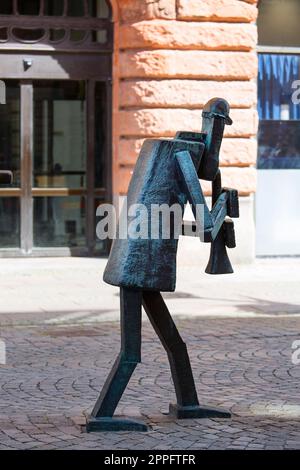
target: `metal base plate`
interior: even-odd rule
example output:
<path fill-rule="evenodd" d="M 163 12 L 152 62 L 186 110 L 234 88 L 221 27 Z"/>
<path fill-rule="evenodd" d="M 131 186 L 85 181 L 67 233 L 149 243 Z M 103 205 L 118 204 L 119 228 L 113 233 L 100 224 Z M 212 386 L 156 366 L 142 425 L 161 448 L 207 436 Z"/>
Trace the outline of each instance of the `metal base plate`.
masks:
<path fill-rule="evenodd" d="M 123 418 L 115 418 L 105 417 L 95 418 L 91 417 L 87 419 L 86 428 L 86 432 L 96 432 L 119 431 L 130 431 L 145 432 L 149 430 L 149 427 L 143 422 L 138 420 L 134 420 Z"/>
<path fill-rule="evenodd" d="M 200 405 L 198 406 L 181 406 L 177 404 L 169 404 L 169 414 L 174 417 L 178 419 L 192 419 L 199 418 L 197 419 L 206 418 L 231 418 L 231 413 L 223 409 Z"/>

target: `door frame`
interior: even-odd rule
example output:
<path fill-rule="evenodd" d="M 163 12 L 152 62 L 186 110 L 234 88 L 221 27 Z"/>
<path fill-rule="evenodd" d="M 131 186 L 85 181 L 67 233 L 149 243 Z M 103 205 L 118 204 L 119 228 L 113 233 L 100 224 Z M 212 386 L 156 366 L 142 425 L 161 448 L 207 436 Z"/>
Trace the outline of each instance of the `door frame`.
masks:
<path fill-rule="evenodd" d="M 18 197 L 20 201 L 20 248 L 0 248 L 0 257 L 61 256 L 92 256 L 95 252 L 96 231 L 95 226 L 95 202 L 97 197 L 101 197 L 105 203 L 112 202 L 112 76 L 112 54 L 100 54 L 42 53 L 33 52 L 29 54 L 6 53 L 1 50 L 1 57 L 5 56 L 1 66 L 1 80 L 18 79 L 20 84 L 20 119 L 21 145 L 20 154 L 21 184 L 20 188 L 8 188 L 0 189 L 0 196 Z M 87 149 L 87 185 L 85 189 L 55 188 L 32 188 L 33 159 L 33 82 L 38 80 L 84 80 L 86 84 L 86 93 L 87 117 L 86 121 Z M 81 195 L 86 197 L 86 247 L 50 247 L 42 248 L 33 246 L 33 196 L 73 196 Z M 105 83 L 106 93 L 106 109 L 104 161 L 104 187 L 95 188 L 95 86 L 97 82 Z M 28 59 L 32 65 L 27 69 Z"/>

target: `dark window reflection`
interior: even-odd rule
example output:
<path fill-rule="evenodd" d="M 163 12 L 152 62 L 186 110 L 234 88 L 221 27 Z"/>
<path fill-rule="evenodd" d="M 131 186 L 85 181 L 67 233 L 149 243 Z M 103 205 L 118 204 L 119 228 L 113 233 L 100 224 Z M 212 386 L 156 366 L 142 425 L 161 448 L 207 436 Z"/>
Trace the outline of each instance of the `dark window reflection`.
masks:
<path fill-rule="evenodd" d="M 45 29 L 38 29 L 18 28 L 13 28 L 12 32 L 15 38 L 19 39 L 22 41 L 29 41 L 29 42 L 33 41 L 33 42 L 41 40 L 44 37 L 45 33 Z"/>
<path fill-rule="evenodd" d="M 101 188 L 105 186 L 105 180 L 106 182 L 105 173 L 106 170 L 105 165 L 105 158 L 107 139 L 107 124 L 106 119 L 107 113 L 106 108 L 107 100 L 106 91 L 106 87 L 105 83 L 97 81 L 95 91 L 95 150 L 95 187 Z"/>
<path fill-rule="evenodd" d="M 40 0 L 19 0 L 18 3 L 18 10 L 19 14 L 28 15 L 38 15 L 40 11 Z"/>
<path fill-rule="evenodd" d="M 68 16 L 81 17 L 85 16 L 84 2 L 83 0 L 68 0 Z"/>
<path fill-rule="evenodd" d="M 13 0 L 1 0 L 0 5 L 0 15 L 11 15 L 13 12 Z"/>
<path fill-rule="evenodd" d="M 86 100 L 85 81 L 44 81 L 42 82 L 34 82 L 34 183 L 35 187 L 59 187 L 82 188 L 86 187 Z"/>
<path fill-rule="evenodd" d="M 300 169 L 300 121 L 289 121 L 271 120 L 269 121 L 260 121 L 258 139 L 259 146 L 258 161 L 258 169 Z"/>
<path fill-rule="evenodd" d="M 0 28 L 0 41 L 6 41 L 8 38 L 8 29 L 6 28 Z"/>
<path fill-rule="evenodd" d="M 13 172 L 14 182 L 14 186 L 20 186 L 20 89 L 18 83 L 15 81 L 11 81 L 5 80 L 6 92 L 6 104 L 0 104 L 0 170 L 8 170 Z"/>
<path fill-rule="evenodd" d="M 65 4 L 64 0 L 45 0 L 44 7 L 44 14 L 47 16 L 62 16 L 64 12 L 64 4 Z"/>
<path fill-rule="evenodd" d="M 0 248 L 16 248 L 20 246 L 20 202 L 19 198 L 1 197 L 0 200 Z"/>
<path fill-rule="evenodd" d="M 84 40 L 87 34 L 87 31 L 83 30 L 70 30 L 70 40 L 73 42 L 79 42 Z"/>
<path fill-rule="evenodd" d="M 63 39 L 64 39 L 65 35 L 66 35 L 66 31 L 63 29 L 50 29 L 49 32 L 49 36 L 51 41 L 59 41 Z"/>
<path fill-rule="evenodd" d="M 39 247 L 81 247 L 86 245 L 85 228 L 86 224 L 86 220 L 85 216 L 86 210 L 85 198 L 80 196 L 73 196 L 69 197 L 38 197 L 34 199 L 34 246 Z"/>

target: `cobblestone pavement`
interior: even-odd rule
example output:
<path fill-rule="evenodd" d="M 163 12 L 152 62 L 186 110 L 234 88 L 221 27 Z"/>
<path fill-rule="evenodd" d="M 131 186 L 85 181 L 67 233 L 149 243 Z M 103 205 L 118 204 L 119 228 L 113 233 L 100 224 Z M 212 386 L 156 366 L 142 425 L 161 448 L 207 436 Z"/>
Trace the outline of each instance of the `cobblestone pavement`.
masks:
<path fill-rule="evenodd" d="M 86 434 L 82 426 L 85 414 L 89 412 L 111 367 L 119 346 L 119 328 L 117 322 L 105 322 L 94 324 L 75 324 L 6 326 L 1 329 L 1 338 L 7 342 L 7 366 L 0 366 L 0 449 L 226 449 L 300 449 L 300 365 L 293 365 L 291 360 L 292 342 L 300 338 L 300 317 L 289 316 L 284 318 L 208 318 L 176 319 L 177 324 L 188 346 L 194 371 L 197 388 L 202 403 L 220 406 L 231 410 L 233 415 L 231 420 L 210 419 L 174 421 L 165 414 L 169 403 L 175 399 L 166 356 L 147 320 L 143 321 L 143 357 L 123 397 L 117 414 L 141 418 L 150 424 L 152 428 L 148 433 L 127 432 Z"/>
<path fill-rule="evenodd" d="M 188 346 L 198 391 L 201 402 L 230 409 L 233 419 L 221 420 L 213 419 L 174 421 L 165 414 L 169 405 L 175 398 L 166 355 L 145 317 L 143 325 L 143 362 L 137 368 L 117 410 L 118 414 L 141 418 L 153 427 L 148 433 L 131 433 L 127 432 L 86 434 L 82 425 L 86 414 L 90 412 L 119 349 L 119 307 L 118 290 L 101 282 L 101 272 L 106 264 L 106 260 L 69 258 L 65 259 L 28 259 L 0 260 L 0 339 L 6 341 L 7 355 L 6 365 L 0 366 L 0 449 L 265 449 L 300 448 L 300 365 L 293 365 L 291 359 L 293 342 L 300 339 L 300 259 L 272 260 L 261 260 L 248 267 L 236 267 L 236 274 L 229 276 L 206 276 L 200 266 L 178 269 L 177 291 L 164 297 Z"/>

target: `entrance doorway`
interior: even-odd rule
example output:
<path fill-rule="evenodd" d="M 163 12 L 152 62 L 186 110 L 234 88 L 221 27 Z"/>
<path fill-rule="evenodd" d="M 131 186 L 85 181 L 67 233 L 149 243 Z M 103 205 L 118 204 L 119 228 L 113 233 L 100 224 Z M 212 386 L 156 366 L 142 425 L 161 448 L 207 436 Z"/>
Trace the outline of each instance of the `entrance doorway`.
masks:
<path fill-rule="evenodd" d="M 96 240 L 95 227 L 96 208 L 99 204 L 111 201 L 111 81 L 112 25 L 106 1 L 92 2 L 31 2 L 31 17 L 24 13 L 22 39 L 10 36 L 21 33 L 8 26 L 6 40 L 0 35 L 1 70 L 0 75 L 6 86 L 6 105 L 0 105 L 0 169 L 13 171 L 13 187 L 0 187 L 0 256 L 26 256 L 87 255 L 104 254 L 108 248 L 105 243 Z M 59 15 L 55 13 L 43 15 L 41 8 L 49 8 L 53 4 L 65 4 Z M 18 23 L 20 15 L 0 15 L 0 32 L 5 22 Z M 33 28 L 35 19 L 39 21 L 39 27 L 46 33 L 37 38 L 37 30 Z M 80 19 L 76 12 L 82 3 L 84 16 Z M 17 53 L 15 49 L 20 47 L 19 40 L 22 44 L 22 51 Z M 53 28 L 55 23 L 59 25 L 60 30 Z"/>

